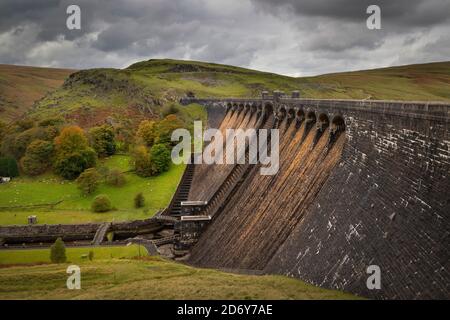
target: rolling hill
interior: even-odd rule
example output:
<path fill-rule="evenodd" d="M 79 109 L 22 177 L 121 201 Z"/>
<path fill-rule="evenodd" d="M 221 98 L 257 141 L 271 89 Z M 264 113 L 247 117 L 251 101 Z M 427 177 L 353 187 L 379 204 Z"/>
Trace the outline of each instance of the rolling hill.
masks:
<path fill-rule="evenodd" d="M 160 59 L 153 59 L 133 64 L 125 69 L 94 69 L 78 71 L 74 73 L 70 70 L 48 69 L 19 67 L 2 66 L 0 76 L 1 90 L 9 93 L 9 105 L 18 105 L 17 110 L 23 111 L 31 104 L 31 100 L 43 93 L 46 84 L 47 90 L 58 86 L 64 77 L 68 76 L 63 85 L 36 102 L 33 107 L 28 109 L 27 115 L 34 118 L 41 118 L 57 115 L 64 115 L 67 119 L 84 127 L 95 125 L 107 118 L 112 118 L 119 122 L 123 119 L 139 119 L 151 117 L 158 117 L 165 106 L 177 103 L 180 97 L 191 91 L 200 97 L 215 96 L 253 97 L 259 95 L 262 90 L 270 90 L 280 89 L 285 91 L 300 90 L 302 97 L 319 98 L 416 100 L 441 101 L 450 101 L 450 62 L 440 62 L 352 72 L 329 74 L 311 77 L 296 78 L 231 66 L 203 62 Z M 34 90 L 22 98 L 19 93 L 26 89 Z M 7 107 L 7 114 L 12 115 L 21 113 L 11 111 L 12 107 Z M 26 103 L 21 100 L 26 98 Z"/>
<path fill-rule="evenodd" d="M 35 101 L 45 96 L 48 92 L 52 91 L 61 86 L 66 77 L 77 70 L 48 68 L 30 67 L 23 66 L 5 65 L 0 64 L 0 119 L 8 121 L 19 117 L 32 106 Z"/>

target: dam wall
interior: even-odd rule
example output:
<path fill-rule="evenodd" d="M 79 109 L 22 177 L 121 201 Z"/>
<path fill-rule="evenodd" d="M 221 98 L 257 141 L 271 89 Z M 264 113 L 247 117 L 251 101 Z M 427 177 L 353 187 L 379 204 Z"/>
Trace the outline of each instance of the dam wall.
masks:
<path fill-rule="evenodd" d="M 318 286 L 351 292 L 367 297 L 381 299 L 450 298 L 449 252 L 450 245 L 450 139 L 449 135 L 450 109 L 448 104 L 405 102 L 287 99 L 273 99 L 225 99 L 221 101 L 205 100 L 200 102 L 226 108 L 228 114 L 260 110 L 270 106 L 276 120 L 272 126 L 280 129 L 280 170 L 275 176 L 260 176 L 259 165 L 250 165 L 224 198 L 212 221 L 192 250 L 190 260 L 193 265 L 221 268 L 248 269 L 296 277 Z M 368 290 L 366 283 L 368 276 L 367 267 L 377 265 L 381 271 L 381 289 Z M 208 186 L 215 191 L 210 194 L 203 193 L 204 201 L 227 186 L 224 179 L 211 179 Z M 197 200 L 194 192 L 189 200 Z"/>

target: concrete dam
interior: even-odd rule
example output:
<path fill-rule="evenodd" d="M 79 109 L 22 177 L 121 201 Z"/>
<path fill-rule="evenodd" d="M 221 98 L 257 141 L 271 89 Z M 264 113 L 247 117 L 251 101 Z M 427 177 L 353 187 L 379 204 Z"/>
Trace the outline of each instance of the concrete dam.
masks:
<path fill-rule="evenodd" d="M 416 299 L 439 298 L 448 299 L 450 295 L 449 250 L 450 216 L 450 139 L 449 135 L 450 105 L 441 103 L 345 100 L 316 100 L 292 98 L 276 92 L 272 95 L 264 94 L 261 99 L 206 99 L 184 98 L 181 102 L 185 104 L 195 102 L 207 106 L 217 120 L 217 111 L 224 114 L 219 128 L 223 133 L 226 128 L 278 128 L 280 137 L 278 174 L 270 176 L 259 175 L 259 164 L 200 164 L 195 167 L 188 199 L 192 203 L 202 204 L 192 211 L 198 216 L 208 217 L 208 221 L 196 228 L 189 228 L 189 220 L 181 237 L 190 247 L 189 264 L 205 267 L 253 270 L 265 273 L 288 275 L 322 287 L 343 290 L 371 298 Z M 372 265 L 378 266 L 381 272 L 381 289 L 368 289 L 366 281 L 369 276 L 367 268 Z"/>

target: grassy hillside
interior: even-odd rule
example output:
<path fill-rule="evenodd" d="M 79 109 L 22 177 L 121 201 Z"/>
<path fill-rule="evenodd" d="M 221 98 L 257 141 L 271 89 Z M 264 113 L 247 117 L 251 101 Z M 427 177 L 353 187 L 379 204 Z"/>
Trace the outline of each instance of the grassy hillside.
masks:
<path fill-rule="evenodd" d="M 10 120 L 15 119 L 21 115 L 30 108 L 36 100 L 40 99 L 49 92 L 61 86 L 63 82 L 69 74 L 73 73 L 75 70 L 49 68 L 27 67 L 23 66 L 5 65 L 0 64 L 0 119 L 5 120 Z"/>
<path fill-rule="evenodd" d="M 403 100 L 450 101 L 450 62 L 439 62 L 435 63 L 420 64 L 385 68 L 343 73 L 330 74 L 307 78 L 303 78 L 305 87 L 311 87 L 305 91 L 306 97 L 310 95 L 316 98 L 342 98 L 384 100 Z M 318 86 L 323 90 L 319 96 L 315 89 Z"/>
<path fill-rule="evenodd" d="M 119 121 L 126 119 L 134 119 L 139 120 L 146 117 L 157 117 L 165 106 L 176 102 L 190 90 L 200 97 L 210 96 L 223 97 L 227 96 L 242 97 L 258 96 L 262 90 L 282 89 L 286 92 L 299 89 L 303 97 L 320 98 L 378 99 L 450 101 L 450 62 L 433 63 L 345 73 L 331 74 L 314 77 L 295 78 L 224 65 L 191 61 L 167 60 L 150 60 L 134 64 L 124 70 L 110 69 L 96 69 L 80 71 L 71 75 L 65 82 L 63 86 L 37 103 L 35 108 L 30 111 L 28 115 L 38 118 L 62 113 L 66 118 L 86 127 L 99 123 L 109 116 Z"/>
<path fill-rule="evenodd" d="M 67 290 L 66 285 L 67 276 L 66 271 L 68 264 L 54 265 L 20 266 L 5 268 L 0 268 L 0 299 L 355 299 L 355 296 L 337 291 L 321 289 L 298 280 L 282 276 L 256 276 L 231 274 L 215 270 L 194 268 L 157 257 L 149 257 L 145 259 L 121 259 L 97 260 L 94 255 L 94 262 L 85 262 L 78 264 L 81 269 L 81 290 Z"/>

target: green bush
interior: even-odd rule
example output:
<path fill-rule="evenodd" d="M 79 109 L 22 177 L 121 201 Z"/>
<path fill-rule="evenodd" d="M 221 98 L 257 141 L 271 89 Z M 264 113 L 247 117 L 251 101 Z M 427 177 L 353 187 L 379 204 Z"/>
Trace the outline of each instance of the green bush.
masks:
<path fill-rule="evenodd" d="M 119 187 L 123 186 L 126 182 L 126 180 L 125 176 L 120 170 L 114 169 L 107 174 L 107 176 L 106 181 L 108 185 Z"/>
<path fill-rule="evenodd" d="M 170 150 L 163 144 L 157 144 L 152 147 L 150 151 L 150 155 L 152 166 L 152 175 L 156 175 L 162 172 L 168 171 L 170 166 L 171 160 Z"/>
<path fill-rule="evenodd" d="M 134 151 L 132 155 L 136 174 L 142 177 L 148 177 L 152 175 L 152 164 L 150 156 L 145 146 L 138 146 Z"/>
<path fill-rule="evenodd" d="M 100 182 L 101 177 L 100 175 L 95 168 L 89 168 L 84 171 L 84 172 L 80 174 L 76 181 L 78 185 L 78 187 L 82 192 L 85 196 L 86 195 L 93 193 L 97 188 Z"/>
<path fill-rule="evenodd" d="M 135 208 L 140 208 L 144 207 L 145 203 L 145 199 L 142 193 L 138 193 L 135 197 L 134 200 L 134 204 Z"/>
<path fill-rule="evenodd" d="M 94 258 L 94 251 L 92 250 L 90 250 L 88 256 L 88 257 L 91 262 Z"/>
<path fill-rule="evenodd" d="M 140 138 L 145 145 L 147 146 L 151 146 L 155 143 L 154 142 L 157 137 L 157 129 L 156 122 L 152 120 L 145 120 L 140 123 L 136 134 L 138 138 Z"/>
<path fill-rule="evenodd" d="M 88 148 L 79 152 L 74 152 L 70 154 L 67 154 L 63 157 L 56 160 L 54 167 L 55 171 L 65 179 L 72 180 L 76 178 L 86 169 L 95 166 L 96 160 L 96 154 L 94 150 L 90 148 Z"/>
<path fill-rule="evenodd" d="M 98 156 L 103 157 L 113 155 L 116 151 L 115 136 L 112 126 L 104 125 L 99 127 L 94 127 L 89 130 L 89 134 L 92 147 L 94 148 L 98 155 Z"/>
<path fill-rule="evenodd" d="M 161 113 L 163 118 L 171 114 L 175 114 L 179 113 L 179 110 L 177 105 L 173 103 L 171 104 L 166 105 L 162 108 Z"/>
<path fill-rule="evenodd" d="M 108 196 L 106 195 L 99 195 L 95 197 L 92 203 L 91 208 L 93 212 L 106 212 L 112 210 L 112 207 L 111 202 Z"/>
<path fill-rule="evenodd" d="M 66 254 L 65 245 L 61 238 L 57 238 L 57 239 L 50 249 L 50 258 L 53 263 L 62 263 L 66 262 L 67 259 Z"/>
<path fill-rule="evenodd" d="M 17 177 L 19 174 L 17 163 L 15 159 L 11 157 L 0 157 L 0 176 L 5 177 Z"/>

